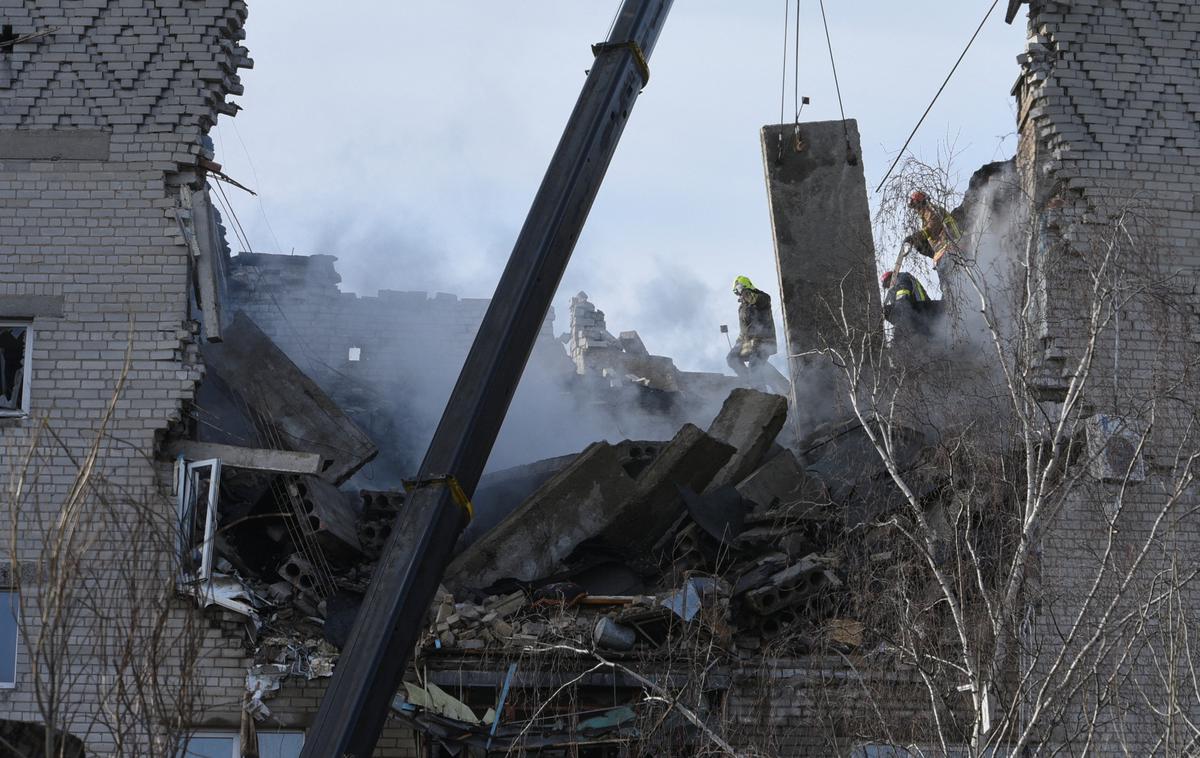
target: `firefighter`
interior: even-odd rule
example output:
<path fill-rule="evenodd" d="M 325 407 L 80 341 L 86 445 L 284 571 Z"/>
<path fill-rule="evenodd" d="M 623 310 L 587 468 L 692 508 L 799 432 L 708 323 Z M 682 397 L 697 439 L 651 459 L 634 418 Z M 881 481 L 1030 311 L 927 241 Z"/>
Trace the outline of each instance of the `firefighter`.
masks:
<path fill-rule="evenodd" d="M 895 273 L 887 270 L 881 277 L 881 286 L 886 292 L 884 303 L 884 317 L 901 331 L 918 333 L 927 337 L 930 333 L 930 321 L 933 314 L 933 304 L 920 282 L 908 272 Z"/>
<path fill-rule="evenodd" d="M 739 300 L 739 337 L 727 357 L 727 362 L 737 375 L 745 379 L 752 378 L 767 361 L 768 357 L 777 353 L 775 326 L 772 313 L 770 296 L 754 287 L 749 278 L 739 275 L 734 282 L 733 291 Z"/>
<path fill-rule="evenodd" d="M 956 248 L 961 235 L 959 222 L 955 215 L 942 207 L 932 202 L 926 193 L 919 189 L 911 193 L 908 203 L 909 208 L 915 211 L 921 222 L 921 228 L 907 237 L 904 241 L 922 254 L 933 259 L 936 267 L 947 252 L 953 252 Z"/>

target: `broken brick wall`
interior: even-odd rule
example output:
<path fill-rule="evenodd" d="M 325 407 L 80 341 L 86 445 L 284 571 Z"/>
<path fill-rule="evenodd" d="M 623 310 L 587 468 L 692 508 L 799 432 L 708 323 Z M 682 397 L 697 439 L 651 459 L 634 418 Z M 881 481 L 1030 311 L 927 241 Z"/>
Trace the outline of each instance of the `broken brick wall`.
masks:
<path fill-rule="evenodd" d="M 389 487 L 414 474 L 485 314 L 489 300 L 438 293 L 381 290 L 374 297 L 341 292 L 333 255 L 294 256 L 243 253 L 228 260 L 228 311 L 242 310 L 364 429 L 380 448 L 379 456 L 365 467 L 354 483 L 367 488 Z M 684 421 L 708 425 L 737 380 L 722 375 L 678 370 L 670 358 L 650 355 L 631 332 L 639 350 L 614 343 L 611 376 L 590 369 L 594 355 L 577 366 L 553 331 L 554 310 L 545 319 L 488 466 L 492 470 L 575 452 L 600 439 L 669 439 Z"/>
<path fill-rule="evenodd" d="M 394 486 L 398 477 L 414 475 L 488 307 L 487 298 L 461 298 L 451 294 L 382 290 L 374 297 L 340 291 L 334 256 L 323 255 L 301 256 L 242 254 L 229 259 L 229 311 L 243 310 L 283 351 L 363 427 L 381 449 L 379 457 L 367 465 L 359 480 L 366 487 Z M 513 406 L 537 410 L 529 395 L 534 391 L 546 404 L 565 394 L 575 370 L 562 345 L 553 338 L 553 310 L 544 321 Z M 550 450 L 539 456 L 536 442 L 508 465 L 571 450 Z"/>
<path fill-rule="evenodd" d="M 1047 650 L 1060 643 L 1058 629 L 1072 619 L 1077 598 L 1085 597 L 1103 554 L 1113 504 L 1124 502 L 1120 532 L 1114 547 L 1120 567 L 1132 563 L 1178 477 L 1175 454 L 1196 447 L 1189 428 L 1200 396 L 1193 367 L 1200 343 L 1200 300 L 1193 285 L 1200 258 L 1200 61 L 1194 53 L 1200 34 L 1200 6 L 1188 0 L 1143 0 L 1115 3 L 1098 0 L 1031 3 L 1028 42 L 1017 87 L 1020 139 L 1017 162 L 1032 209 L 1032 262 L 1037 271 L 1033 305 L 1038 317 L 1043 383 L 1050 399 L 1066 390 L 1074 364 L 1088 347 L 1087 313 L 1094 274 L 1122 303 L 1098 334 L 1096 360 L 1083 402 L 1096 411 L 1128 419 L 1134 429 L 1151 428 L 1144 453 L 1148 476 L 1122 492 L 1117 484 L 1094 482 L 1080 489 L 1045 539 L 1040 567 L 1046 596 L 1030 645 Z M 1105 743 L 1140 754 L 1168 733 L 1168 714 L 1151 701 L 1168 702 L 1156 688 L 1151 643 L 1124 664 L 1155 695 L 1141 696 L 1129 685 L 1117 703 L 1100 709 Z M 1200 527 L 1192 517 L 1172 521 L 1166 549 L 1156 548 L 1145 571 L 1169 570 L 1172 556 L 1194 556 L 1200 547 Z M 1084 736 L 1073 731 L 1091 718 L 1080 710 L 1048 739 L 1081 748 Z M 1196 504 L 1196 492 L 1186 489 L 1179 513 Z M 1154 623 L 1142 631 L 1155 645 L 1163 629 Z M 1199 705 L 1189 697 L 1181 707 L 1195 719 Z M 1195 608 L 1195 592 L 1189 592 L 1183 605 Z M 1166 752 L 1179 749 L 1167 736 Z"/>
<path fill-rule="evenodd" d="M 152 728 L 143 722 L 121 735 L 114 730 L 114 647 L 125 641 L 94 612 L 99 605 L 120 626 L 161 613 L 166 639 L 177 639 L 189 624 L 188 601 L 148 592 L 134 603 L 108 605 L 128 579 L 122 555 L 139 549 L 137 511 L 170 531 L 174 518 L 170 467 L 154 462 L 156 436 L 177 420 L 201 376 L 196 354 L 196 315 L 190 308 L 189 256 L 177 214 L 180 187 L 201 188 L 202 137 L 220 115 L 236 112 L 228 97 L 242 92 L 236 70 L 251 64 L 241 42 L 247 9 L 243 0 L 2 0 L 0 27 L 15 44 L 0 46 L 0 320 L 24 323 L 32 334 L 31 393 L 25 413 L 0 417 L 0 483 L 4 490 L 3 529 L 8 536 L 14 504 L 13 486 L 24 472 L 15 544 L 5 538 L 2 558 L 21 561 L 24 630 L 18 650 L 15 687 L 0 690 L 0 719 L 40 723 L 31 657 L 38 649 L 38 612 L 50 607 L 43 549 L 54 522 L 69 512 L 78 522 L 86 559 L 74 584 L 89 583 L 87 594 L 73 596 L 59 630 L 64 640 L 60 685 L 64 687 L 60 726 L 85 739 L 88 755 L 146 754 Z M 224 612 L 212 609 L 194 633 L 199 660 L 194 693 L 199 699 L 185 716 L 190 727 L 237 723 L 248 660 L 240 625 L 235 636 L 220 627 Z M 76 502 L 69 495 L 122 375 L 125 383 L 107 426 L 89 487 Z M 147 555 L 137 563 L 143 587 L 161 590 L 171 582 L 169 555 Z M 166 662 L 177 650 L 162 651 L 161 694 L 169 699 L 182 693 Z M 292 718 L 303 719 L 314 704 L 298 701 Z M 37 437 L 39 443 L 28 469 L 21 464 Z M 275 712 L 289 714 L 286 698 Z"/>
<path fill-rule="evenodd" d="M 730 686 L 721 706 L 721 724 L 730 742 L 752 754 L 790 756 L 857 755 L 869 745 L 919 745 L 928 750 L 937 743 L 937 731 L 928 693 L 917 671 L 897 665 L 894 670 L 874 669 L 861 659 L 830 655 L 813 655 L 800 658 L 765 656 L 744 661 L 730 671 Z"/>

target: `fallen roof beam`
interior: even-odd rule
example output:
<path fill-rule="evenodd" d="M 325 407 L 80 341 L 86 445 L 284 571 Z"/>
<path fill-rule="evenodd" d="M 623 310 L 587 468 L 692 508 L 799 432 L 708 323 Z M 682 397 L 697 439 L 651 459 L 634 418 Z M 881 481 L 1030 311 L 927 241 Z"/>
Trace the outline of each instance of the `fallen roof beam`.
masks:
<path fill-rule="evenodd" d="M 180 455 L 189 460 L 204 460 L 214 458 L 220 459 L 223 466 L 286 473 L 314 475 L 320 473 L 322 462 L 321 455 L 305 452 L 249 448 L 223 444 L 185 440 L 180 440 L 167 444 L 166 451 L 172 458 Z"/>

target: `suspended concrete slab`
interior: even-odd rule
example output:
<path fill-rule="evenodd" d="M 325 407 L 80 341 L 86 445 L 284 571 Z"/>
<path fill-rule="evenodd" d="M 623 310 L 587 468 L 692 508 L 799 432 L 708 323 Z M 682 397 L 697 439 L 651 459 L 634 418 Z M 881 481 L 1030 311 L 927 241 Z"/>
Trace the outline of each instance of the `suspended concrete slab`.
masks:
<path fill-rule="evenodd" d="M 793 386 L 792 407 L 801 430 L 827 419 L 823 417 L 833 411 L 839 373 L 820 352 L 833 348 L 845 351 L 849 345 L 876 345 L 883 331 L 869 208 L 857 123 L 853 120 L 763 126 L 761 135 L 789 369 Z"/>

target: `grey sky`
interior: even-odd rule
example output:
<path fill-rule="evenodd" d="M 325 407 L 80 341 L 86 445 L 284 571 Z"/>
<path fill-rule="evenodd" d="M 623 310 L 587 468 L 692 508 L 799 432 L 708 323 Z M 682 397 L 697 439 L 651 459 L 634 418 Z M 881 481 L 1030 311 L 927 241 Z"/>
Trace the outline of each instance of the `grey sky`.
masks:
<path fill-rule="evenodd" d="M 251 0 L 246 40 L 256 67 L 242 74 L 246 90 L 237 119 L 222 118 L 213 135 L 226 172 L 259 191 L 261 201 L 226 187 L 254 251 L 336 254 L 345 290 L 369 295 L 382 288 L 489 297 L 590 64 L 590 44 L 603 38 L 618 3 L 565 0 L 352 2 L 337 7 L 308 0 Z M 555 301 L 558 332 L 565 331 L 567 298 L 582 288 L 607 315 L 610 331 L 637 329 L 652 352 L 673 356 L 682 369 L 721 369 L 726 349 L 717 325 L 737 321 L 730 281 L 742 273 L 773 294 L 777 289 L 758 137 L 759 126 L 779 121 L 784 5 L 776 0 L 676 0 L 651 64 L 652 80 L 635 109 Z M 869 189 L 873 190 L 992 0 L 826 0 L 847 117 L 859 120 Z M 1023 15 L 1012 27 L 1003 23 L 1001 2 L 909 150 L 924 161 L 944 160 L 949 151 L 962 184 L 981 163 L 1012 156 L 1016 143 L 1012 86 L 1024 37 Z M 838 110 L 817 0 L 801 0 L 800 92 L 813 98 L 801 120 L 837 119 Z"/>

